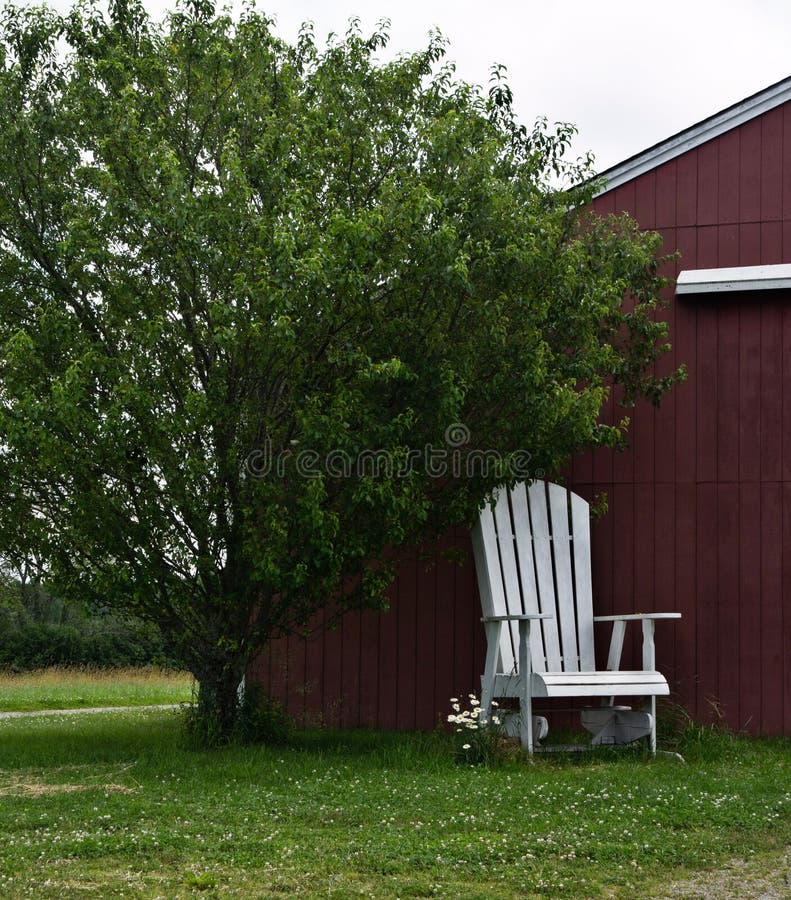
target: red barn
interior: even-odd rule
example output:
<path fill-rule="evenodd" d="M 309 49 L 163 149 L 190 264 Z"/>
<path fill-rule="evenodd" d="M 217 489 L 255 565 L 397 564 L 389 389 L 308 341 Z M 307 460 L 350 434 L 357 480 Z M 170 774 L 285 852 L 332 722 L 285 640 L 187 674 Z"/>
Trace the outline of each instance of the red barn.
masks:
<path fill-rule="evenodd" d="M 575 458 L 569 472 L 572 485 L 586 497 L 607 492 L 610 512 L 593 525 L 594 601 L 598 612 L 680 611 L 682 621 L 657 627 L 657 664 L 668 677 L 676 698 L 699 720 L 722 716 L 732 729 L 769 734 L 791 734 L 791 77 L 711 117 L 605 172 L 606 188 L 594 202 L 599 213 L 629 212 L 644 228 L 661 232 L 666 252 L 680 251 L 668 312 L 673 349 L 660 364 L 668 371 L 685 362 L 689 378 L 666 398 L 658 411 L 643 403 L 632 412 L 631 450 L 622 454 L 600 451 Z M 402 568 L 390 592 L 390 612 L 347 615 L 340 629 L 306 641 L 295 638 L 276 642 L 250 672 L 303 723 L 431 730 L 447 713 L 450 697 L 479 688 L 485 647 L 472 559 L 466 564 L 416 562 Z M 467 535 L 458 534 L 458 545 L 470 549 Z"/>

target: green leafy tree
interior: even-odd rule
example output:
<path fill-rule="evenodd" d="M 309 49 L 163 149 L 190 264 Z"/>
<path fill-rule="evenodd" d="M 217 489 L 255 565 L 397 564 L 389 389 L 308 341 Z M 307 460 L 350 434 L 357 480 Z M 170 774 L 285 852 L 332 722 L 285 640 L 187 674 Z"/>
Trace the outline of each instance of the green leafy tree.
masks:
<path fill-rule="evenodd" d="M 153 23 L 137 0 L 115 0 L 107 17 L 85 3 L 64 17 L 44 8 L 3 8 L 0 57 L 0 550 L 40 561 L 55 591 L 116 604 L 155 620 L 199 681 L 199 708 L 223 736 L 232 733 L 238 710 L 237 687 L 249 661 L 269 639 L 303 628 L 332 597 L 332 612 L 379 605 L 399 552 L 470 518 L 497 482 L 555 469 L 576 449 L 622 441 L 623 426 L 601 424 L 600 409 L 613 385 L 627 403 L 640 393 L 656 401 L 669 384 L 650 375 L 666 333 L 653 314 L 658 301 L 657 239 L 625 218 L 601 220 L 583 215 L 593 189 L 587 165 L 564 161 L 573 128 L 518 125 L 502 70 L 495 69 L 489 94 L 455 80 L 439 35 L 424 50 L 384 63 L 376 56 L 387 40 L 386 25 L 365 38 L 356 23 L 321 49 L 306 27 L 293 47 L 275 37 L 268 19 L 251 9 L 234 19 L 197 0 Z M 440 467 L 422 448 L 450 448 L 480 465 Z"/>

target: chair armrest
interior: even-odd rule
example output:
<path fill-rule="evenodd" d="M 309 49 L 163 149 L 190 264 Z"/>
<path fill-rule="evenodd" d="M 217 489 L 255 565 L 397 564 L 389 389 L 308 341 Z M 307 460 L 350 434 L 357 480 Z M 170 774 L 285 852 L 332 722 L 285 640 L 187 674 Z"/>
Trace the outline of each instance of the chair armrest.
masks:
<path fill-rule="evenodd" d="M 673 619 L 681 619 L 681 613 L 673 612 L 664 612 L 660 613 L 643 613 L 603 616 L 594 616 L 592 621 L 597 622 L 633 621 L 642 620 Z"/>
<path fill-rule="evenodd" d="M 545 613 L 536 613 L 534 614 L 511 614 L 502 616 L 482 617 L 481 621 L 485 623 L 492 622 L 519 621 L 554 618 L 553 614 Z"/>
<path fill-rule="evenodd" d="M 643 634 L 643 670 L 652 671 L 655 667 L 654 632 L 655 619 L 680 619 L 682 614 L 675 612 L 664 613 L 643 613 L 607 616 L 594 616 L 594 622 L 613 622 L 613 628 L 608 656 L 607 671 L 617 671 L 620 667 L 620 663 L 626 627 L 628 621 L 641 621 Z"/>

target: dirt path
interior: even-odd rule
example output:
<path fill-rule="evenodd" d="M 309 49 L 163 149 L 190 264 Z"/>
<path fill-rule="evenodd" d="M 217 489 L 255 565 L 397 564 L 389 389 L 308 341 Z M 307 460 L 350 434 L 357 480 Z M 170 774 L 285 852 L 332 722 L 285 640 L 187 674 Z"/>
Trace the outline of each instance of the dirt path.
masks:
<path fill-rule="evenodd" d="M 113 712 L 129 712 L 139 710 L 147 711 L 158 710 L 178 709 L 181 704 L 159 704 L 157 705 L 119 706 L 87 708 L 56 709 L 42 710 L 0 712 L 0 719 L 6 719 L 28 717 L 36 717 L 58 715 L 89 714 Z"/>

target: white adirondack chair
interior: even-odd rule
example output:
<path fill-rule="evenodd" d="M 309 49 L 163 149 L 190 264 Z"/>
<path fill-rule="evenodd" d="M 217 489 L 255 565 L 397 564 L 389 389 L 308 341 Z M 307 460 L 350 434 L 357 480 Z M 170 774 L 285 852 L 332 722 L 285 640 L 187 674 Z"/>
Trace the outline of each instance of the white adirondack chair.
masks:
<path fill-rule="evenodd" d="M 593 744 L 621 744 L 648 736 L 652 754 L 656 753 L 656 697 L 669 694 L 668 681 L 655 669 L 654 620 L 681 618 L 679 613 L 645 613 L 616 616 L 593 616 L 591 581 L 589 504 L 557 483 L 519 483 L 510 491 L 501 488 L 481 513 L 473 531 L 473 546 L 487 640 L 487 656 L 482 682 L 481 719 L 488 722 L 494 697 L 519 697 L 521 746 L 531 755 L 546 730 L 546 718 L 532 716 L 532 698 L 601 698 L 601 706 L 582 708 L 582 725 L 593 734 Z M 642 671 L 619 671 L 627 621 L 641 620 L 643 634 Z M 613 626 L 606 671 L 596 670 L 594 651 L 594 622 L 613 622 Z M 644 710 L 614 705 L 615 697 L 646 697 Z"/>

